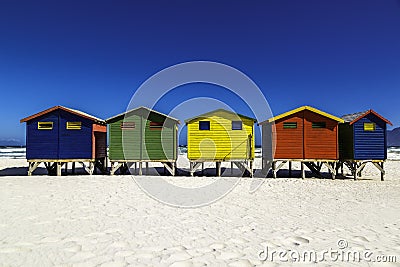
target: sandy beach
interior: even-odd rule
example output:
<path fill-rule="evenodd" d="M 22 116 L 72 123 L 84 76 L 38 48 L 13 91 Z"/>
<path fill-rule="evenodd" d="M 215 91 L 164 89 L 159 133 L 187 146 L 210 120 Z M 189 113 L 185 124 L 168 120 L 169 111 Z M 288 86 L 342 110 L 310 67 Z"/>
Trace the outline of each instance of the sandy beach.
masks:
<path fill-rule="evenodd" d="M 46 175 L 26 176 L 27 162 L 22 159 L 0 159 L 0 266 L 253 266 L 299 265 L 269 253 L 289 250 L 298 252 L 313 251 L 321 254 L 328 249 L 360 252 L 371 251 L 370 261 L 378 261 L 377 256 L 397 256 L 397 263 L 379 263 L 375 266 L 399 266 L 400 262 L 400 161 L 388 161 L 385 166 L 387 173 L 385 182 L 381 182 L 378 171 L 368 167 L 363 180 L 308 178 L 304 180 L 297 178 L 267 178 L 259 189 L 253 194 L 248 192 L 252 178 L 242 178 L 237 186 L 224 198 L 210 205 L 193 209 L 176 208 L 165 205 L 151 198 L 143 192 L 130 176 L 84 175 L 55 177 Z M 187 186 L 212 182 L 216 177 L 163 177 L 170 182 Z M 325 257 L 320 266 L 374 266 L 374 263 L 363 260 L 356 262 Z M 313 265 L 312 261 L 305 261 L 301 266 Z"/>

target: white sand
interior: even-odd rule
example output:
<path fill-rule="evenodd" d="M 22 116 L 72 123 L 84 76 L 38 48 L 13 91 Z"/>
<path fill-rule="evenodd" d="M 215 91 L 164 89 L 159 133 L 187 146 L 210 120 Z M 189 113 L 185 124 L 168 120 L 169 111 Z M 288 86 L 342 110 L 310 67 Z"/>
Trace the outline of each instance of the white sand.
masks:
<path fill-rule="evenodd" d="M 335 180 L 310 178 L 304 180 L 297 178 L 268 178 L 255 194 L 248 193 L 251 179 L 242 179 L 238 186 L 223 199 L 211 205 L 194 209 L 175 208 L 164 205 L 149 197 L 139 189 L 130 176 L 65 176 L 59 177 L 38 175 L 30 177 L 18 175 L 26 172 L 26 161 L 1 159 L 0 167 L 0 266 L 208 266 L 250 266 L 263 264 L 258 258 L 259 251 L 266 246 L 271 250 L 289 249 L 298 251 L 313 250 L 321 252 L 330 248 L 337 249 L 337 240 L 342 239 L 348 241 L 348 250 L 361 251 L 368 249 L 376 255 L 397 255 L 397 265 L 400 260 L 400 162 L 390 161 L 386 164 L 386 181 L 381 182 L 378 172 L 368 167 L 366 179 L 358 181 L 339 179 Z M 211 183 L 214 177 L 168 177 L 169 182 L 186 184 Z M 320 266 L 355 266 L 360 264 L 328 261 Z M 273 266 L 283 264 L 276 257 L 273 264 L 269 258 L 265 263 Z M 386 263 L 376 266 L 400 266 Z M 295 262 L 287 265 L 299 266 Z"/>

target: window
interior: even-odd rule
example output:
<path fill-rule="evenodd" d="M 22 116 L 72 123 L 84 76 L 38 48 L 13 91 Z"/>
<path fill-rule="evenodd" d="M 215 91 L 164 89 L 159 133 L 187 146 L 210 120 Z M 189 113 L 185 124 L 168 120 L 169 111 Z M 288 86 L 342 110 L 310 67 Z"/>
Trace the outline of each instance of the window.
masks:
<path fill-rule="evenodd" d="M 38 122 L 38 129 L 41 130 L 52 130 L 53 128 L 53 122 Z"/>
<path fill-rule="evenodd" d="M 130 130 L 135 129 L 135 122 L 121 122 L 120 128 L 123 130 Z"/>
<path fill-rule="evenodd" d="M 297 127 L 297 122 L 284 122 L 283 124 L 283 128 L 286 129 L 296 129 Z"/>
<path fill-rule="evenodd" d="M 242 121 L 232 121 L 232 130 L 242 130 Z"/>
<path fill-rule="evenodd" d="M 375 131 L 376 129 L 376 124 L 374 123 L 364 123 L 364 131 Z"/>
<path fill-rule="evenodd" d="M 210 130 L 210 121 L 200 121 L 199 124 L 199 130 Z"/>
<path fill-rule="evenodd" d="M 150 122 L 149 128 L 152 130 L 162 130 L 163 126 L 163 123 L 161 122 Z"/>
<path fill-rule="evenodd" d="M 69 130 L 80 130 L 82 126 L 82 123 L 80 122 L 67 122 L 66 127 Z"/>
<path fill-rule="evenodd" d="M 313 122 L 312 124 L 312 128 L 326 128 L 326 122 Z"/>

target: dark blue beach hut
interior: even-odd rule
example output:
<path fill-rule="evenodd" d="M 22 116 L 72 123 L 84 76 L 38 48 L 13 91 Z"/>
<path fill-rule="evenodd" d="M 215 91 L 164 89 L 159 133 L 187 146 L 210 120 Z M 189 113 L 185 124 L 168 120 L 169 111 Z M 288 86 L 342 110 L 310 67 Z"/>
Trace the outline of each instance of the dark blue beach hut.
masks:
<path fill-rule="evenodd" d="M 346 122 L 339 126 L 339 156 L 341 161 L 349 167 L 352 171 L 355 179 L 357 178 L 357 175 L 361 176 L 361 173 L 367 163 L 371 162 L 381 171 L 382 179 L 384 175 L 383 164 L 387 157 L 387 124 L 393 125 L 391 122 L 372 110 L 345 115 L 341 118 Z"/>
<path fill-rule="evenodd" d="M 26 122 L 26 157 L 29 163 L 29 167 L 28 176 L 38 167 L 38 165 L 43 162 L 50 173 L 57 172 L 57 175 L 61 175 L 61 169 L 62 165 L 68 166 L 68 162 L 72 162 L 73 171 L 75 167 L 75 162 L 80 162 L 91 175 L 97 166 L 100 169 L 104 169 L 106 156 L 106 125 L 104 121 L 86 113 L 61 106 L 56 106 L 20 120 L 21 123 Z M 89 168 L 83 163 L 89 162 Z"/>

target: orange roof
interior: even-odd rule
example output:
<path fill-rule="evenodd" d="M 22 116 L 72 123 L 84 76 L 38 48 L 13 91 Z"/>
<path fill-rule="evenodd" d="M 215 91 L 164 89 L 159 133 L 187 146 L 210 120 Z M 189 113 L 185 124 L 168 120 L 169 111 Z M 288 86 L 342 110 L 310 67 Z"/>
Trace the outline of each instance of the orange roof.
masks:
<path fill-rule="evenodd" d="M 21 118 L 20 123 L 21 123 L 29 121 L 33 119 L 49 113 L 56 110 L 60 109 L 65 111 L 88 119 L 94 121 L 98 123 L 105 124 L 104 120 L 101 119 L 88 114 L 81 111 L 76 110 L 72 109 L 62 106 L 54 106 L 54 107 L 47 109 L 43 111 L 30 116 L 22 119 Z"/>
<path fill-rule="evenodd" d="M 273 122 L 299 112 L 305 110 L 307 110 L 315 113 L 328 118 L 332 120 L 334 120 L 340 123 L 342 123 L 345 121 L 344 120 L 335 116 L 322 111 L 317 109 L 310 106 L 304 106 L 297 108 L 274 117 L 260 123 L 259 122 L 260 125 Z"/>

